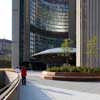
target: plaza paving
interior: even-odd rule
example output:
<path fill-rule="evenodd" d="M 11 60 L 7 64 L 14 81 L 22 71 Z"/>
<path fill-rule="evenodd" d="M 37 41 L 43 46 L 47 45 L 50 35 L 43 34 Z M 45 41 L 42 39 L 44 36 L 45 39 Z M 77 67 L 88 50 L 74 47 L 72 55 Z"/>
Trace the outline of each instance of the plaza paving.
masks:
<path fill-rule="evenodd" d="M 79 82 L 59 81 L 48 80 L 44 80 L 39 77 L 41 76 L 40 72 L 34 72 L 30 71 L 29 73 L 28 71 L 27 81 L 27 85 L 25 86 L 21 86 L 20 96 L 20 100 L 100 100 L 100 82 Z"/>

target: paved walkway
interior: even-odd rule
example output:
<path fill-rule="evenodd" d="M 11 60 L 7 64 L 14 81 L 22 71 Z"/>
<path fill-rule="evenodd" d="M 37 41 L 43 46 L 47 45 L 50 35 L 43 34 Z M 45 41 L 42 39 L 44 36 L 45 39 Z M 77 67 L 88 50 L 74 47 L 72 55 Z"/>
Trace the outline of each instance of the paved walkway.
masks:
<path fill-rule="evenodd" d="M 21 86 L 21 89 L 20 100 L 100 100 L 100 83 L 98 82 L 69 82 L 59 81 L 45 80 L 41 80 L 43 79 L 39 78 L 40 74 L 39 72 L 28 72 L 27 83 L 27 85 L 25 86 Z"/>

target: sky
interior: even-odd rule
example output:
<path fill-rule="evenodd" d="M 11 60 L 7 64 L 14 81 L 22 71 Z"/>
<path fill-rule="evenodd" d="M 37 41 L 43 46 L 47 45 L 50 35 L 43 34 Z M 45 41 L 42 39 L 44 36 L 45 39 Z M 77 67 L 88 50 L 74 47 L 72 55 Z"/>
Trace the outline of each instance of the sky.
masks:
<path fill-rule="evenodd" d="M 3 39 L 7 39 L 12 40 L 12 0 L 0 0 L 0 40 L 2 38 Z"/>

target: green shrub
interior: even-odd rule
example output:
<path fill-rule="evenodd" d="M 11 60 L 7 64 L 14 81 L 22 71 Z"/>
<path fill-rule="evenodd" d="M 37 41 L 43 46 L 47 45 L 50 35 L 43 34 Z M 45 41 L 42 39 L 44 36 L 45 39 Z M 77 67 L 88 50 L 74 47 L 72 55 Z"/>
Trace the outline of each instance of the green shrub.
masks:
<path fill-rule="evenodd" d="M 54 72 L 78 72 L 91 73 L 95 73 L 100 72 L 100 68 L 93 68 L 87 67 L 83 67 L 69 66 L 64 66 L 58 67 L 54 66 L 56 67 L 47 68 L 47 71 Z"/>

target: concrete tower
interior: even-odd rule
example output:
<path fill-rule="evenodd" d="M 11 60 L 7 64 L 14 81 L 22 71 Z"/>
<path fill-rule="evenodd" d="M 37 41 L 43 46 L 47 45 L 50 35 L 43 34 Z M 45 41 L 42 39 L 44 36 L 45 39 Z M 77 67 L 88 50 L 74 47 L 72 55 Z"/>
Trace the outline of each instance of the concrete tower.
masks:
<path fill-rule="evenodd" d="M 77 61 L 77 66 L 88 66 L 99 67 L 100 65 L 100 5 L 99 7 L 100 3 L 100 0 L 77 0 L 77 8 L 76 13 L 77 11 L 76 15 L 77 17 L 76 30 L 77 40 L 76 38 L 77 42 L 77 55 L 76 53 Z M 90 54 L 88 54 L 88 46 L 87 46 L 89 42 L 89 41 L 93 39 L 93 37 L 96 37 L 96 48 L 93 50 L 96 51 L 96 56 L 94 56 Z"/>

